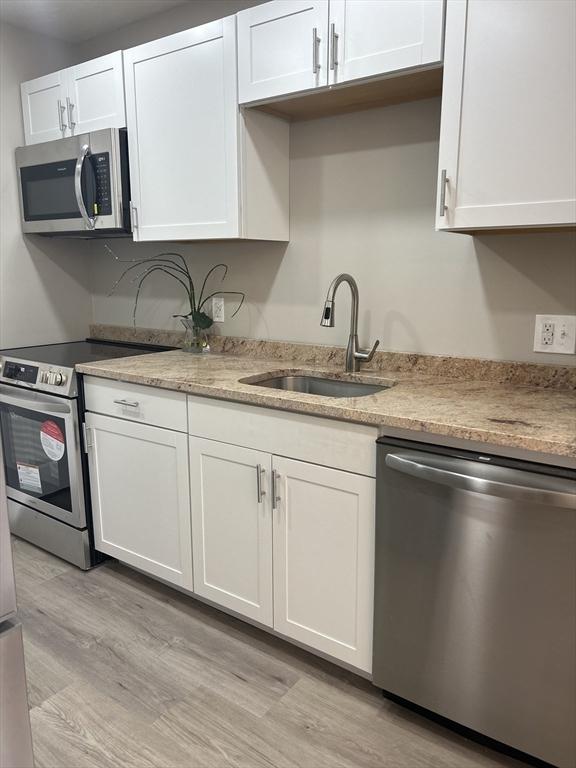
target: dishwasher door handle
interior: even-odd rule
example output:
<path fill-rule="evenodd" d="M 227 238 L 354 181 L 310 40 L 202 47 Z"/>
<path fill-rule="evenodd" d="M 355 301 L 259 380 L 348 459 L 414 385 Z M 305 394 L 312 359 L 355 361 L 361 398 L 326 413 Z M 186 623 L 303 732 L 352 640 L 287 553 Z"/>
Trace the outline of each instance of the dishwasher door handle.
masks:
<path fill-rule="evenodd" d="M 543 476 L 536 473 L 497 466 L 489 466 L 472 461 L 450 457 L 442 457 L 438 462 L 431 455 L 387 453 L 385 460 L 386 466 L 396 471 L 424 480 L 462 490 L 491 495 L 515 501 L 528 502 L 572 509 L 576 509 L 576 483 L 566 479 L 550 476 Z M 483 476 L 474 473 L 480 466 Z M 489 476 L 498 472 L 499 478 Z"/>

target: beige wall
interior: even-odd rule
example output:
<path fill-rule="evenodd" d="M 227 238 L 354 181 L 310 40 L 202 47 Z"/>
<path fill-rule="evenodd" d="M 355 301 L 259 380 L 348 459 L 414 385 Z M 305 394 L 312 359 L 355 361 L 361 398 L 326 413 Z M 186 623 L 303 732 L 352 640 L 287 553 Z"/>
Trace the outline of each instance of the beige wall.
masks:
<path fill-rule="evenodd" d="M 87 260 L 90 250 L 82 243 L 78 245 L 33 236 L 25 237 L 21 231 L 14 149 L 24 143 L 19 88 L 21 82 L 67 66 L 74 59 L 74 50 L 62 43 L 3 23 L 0 28 L 0 347 L 65 341 L 85 336 L 90 316 L 90 299 L 87 282 Z"/>
<path fill-rule="evenodd" d="M 380 338 L 383 349 L 490 358 L 575 363 L 575 356 L 538 354 L 531 352 L 535 313 L 576 313 L 576 238 L 574 234 L 487 235 L 480 238 L 434 231 L 435 188 L 439 127 L 439 99 L 294 124 L 291 130 L 291 240 L 288 245 L 263 243 L 230 243 L 170 244 L 188 257 L 189 265 L 199 280 L 210 265 L 224 260 L 230 267 L 227 287 L 245 290 L 250 304 L 234 319 L 217 327 L 227 334 L 345 345 L 348 331 L 349 301 L 346 285 L 339 288 L 336 327 L 331 330 L 318 326 L 322 305 L 330 280 L 340 271 L 350 271 L 358 280 L 361 295 L 360 326 L 362 344 Z M 120 270 L 100 245 L 95 243 L 91 260 L 94 313 L 97 322 L 131 323 L 134 287 L 129 285 L 114 296 L 106 297 Z M 170 315 L 183 310 L 182 294 L 161 275 L 144 290 L 137 324 L 155 327 L 178 327 Z M 116 241 L 110 245 L 125 259 L 154 255 L 167 244 L 136 244 Z"/>
<path fill-rule="evenodd" d="M 136 244 L 118 240 L 109 242 L 121 258 L 149 256 L 168 246 L 184 253 L 199 281 L 210 266 L 223 260 L 231 267 L 226 287 L 246 290 L 249 303 L 236 318 L 218 327 L 223 333 L 344 345 L 347 335 L 349 300 L 344 285 L 339 291 L 336 329 L 320 328 L 319 317 L 327 286 L 336 273 L 347 269 L 357 277 L 361 294 L 360 331 L 363 344 L 379 336 L 383 349 L 547 362 L 576 363 L 575 356 L 539 355 L 531 352 L 535 313 L 576 313 L 576 237 L 572 234 L 487 235 L 479 238 L 433 231 L 440 101 L 432 100 L 296 124 L 291 132 L 291 240 L 288 245 L 263 243 Z M 14 211 L 3 203 L 2 243 L 12 243 L 3 273 L 24 275 L 4 317 L 22 318 L 8 336 L 20 344 L 37 335 L 66 337 L 82 327 L 87 306 L 82 274 L 88 251 L 94 321 L 130 324 L 135 287 L 129 283 L 111 297 L 107 295 L 120 271 L 100 242 L 49 245 L 30 238 L 22 242 Z M 72 56 L 78 61 L 163 36 L 255 4 L 254 0 L 197 0 L 79 46 Z M 5 80 L 10 87 L 10 145 L 20 142 L 20 115 L 13 83 L 55 68 L 58 51 L 41 49 L 24 33 L 18 33 L 11 48 L 12 74 Z M 171 315 L 183 309 L 181 292 L 160 275 L 144 289 L 138 321 L 141 326 L 178 327 Z M 32 310 L 24 308 L 23 299 L 32 296 Z M 2 173 L 2 184 L 11 179 L 12 170 Z M 2 160 L 7 157 L 3 138 Z"/>
<path fill-rule="evenodd" d="M 230 15 L 246 8 L 260 4 L 267 0 L 188 0 L 181 5 L 112 31 L 103 36 L 88 41 L 77 47 L 78 61 L 84 61 L 117 50 L 131 47 Z"/>

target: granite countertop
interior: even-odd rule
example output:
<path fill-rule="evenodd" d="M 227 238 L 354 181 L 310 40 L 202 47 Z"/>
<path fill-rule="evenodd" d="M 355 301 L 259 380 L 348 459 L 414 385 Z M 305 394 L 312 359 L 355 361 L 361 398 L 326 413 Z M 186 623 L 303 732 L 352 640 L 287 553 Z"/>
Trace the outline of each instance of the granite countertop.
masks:
<path fill-rule="evenodd" d="M 79 365 L 76 369 L 81 373 L 204 396 L 230 400 L 370 425 L 381 428 L 394 427 L 567 457 L 576 458 L 576 392 L 570 390 L 450 377 L 409 371 L 388 370 L 366 371 L 351 377 L 370 382 L 394 382 L 393 386 L 373 395 L 354 398 L 332 398 L 255 386 L 242 380 L 294 372 L 318 374 L 322 373 L 341 378 L 352 376 L 342 372 L 342 366 L 328 363 L 316 364 L 305 362 L 297 356 L 293 359 L 257 358 L 225 353 L 196 355 L 177 350 Z"/>

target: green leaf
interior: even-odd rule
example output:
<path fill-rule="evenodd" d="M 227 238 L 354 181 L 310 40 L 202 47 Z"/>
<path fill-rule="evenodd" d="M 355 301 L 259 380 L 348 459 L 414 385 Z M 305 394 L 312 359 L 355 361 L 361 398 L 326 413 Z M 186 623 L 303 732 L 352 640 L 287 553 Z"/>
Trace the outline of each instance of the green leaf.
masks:
<path fill-rule="evenodd" d="M 192 312 L 191 314 L 194 325 L 201 329 L 206 329 L 212 326 L 213 322 L 212 318 L 205 313 L 200 311 L 201 312 Z"/>

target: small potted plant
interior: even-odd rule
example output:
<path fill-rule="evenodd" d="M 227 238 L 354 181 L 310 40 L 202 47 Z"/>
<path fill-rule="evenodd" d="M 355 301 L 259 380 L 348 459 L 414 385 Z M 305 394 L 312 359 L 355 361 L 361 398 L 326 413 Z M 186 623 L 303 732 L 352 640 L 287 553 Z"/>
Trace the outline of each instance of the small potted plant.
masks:
<path fill-rule="evenodd" d="M 207 302 L 215 296 L 233 295 L 239 298 L 238 304 L 231 317 L 236 315 L 244 302 L 245 294 L 239 291 L 216 290 L 204 296 L 209 278 L 218 270 L 222 270 L 221 283 L 226 277 L 229 267 L 221 262 L 211 268 L 205 277 L 198 295 L 186 261 L 181 254 L 168 252 L 144 259 L 134 260 L 121 260 L 106 246 L 108 250 L 118 262 L 130 264 L 114 284 L 109 294 L 112 295 L 126 276 L 134 270 L 139 270 L 131 280 L 137 287 L 133 310 L 133 324 L 136 325 L 136 314 L 142 285 L 153 273 L 162 272 L 180 283 L 185 291 L 189 312 L 172 316 L 180 319 L 185 329 L 183 349 L 196 353 L 209 351 L 207 333 L 214 321 L 204 310 Z"/>

